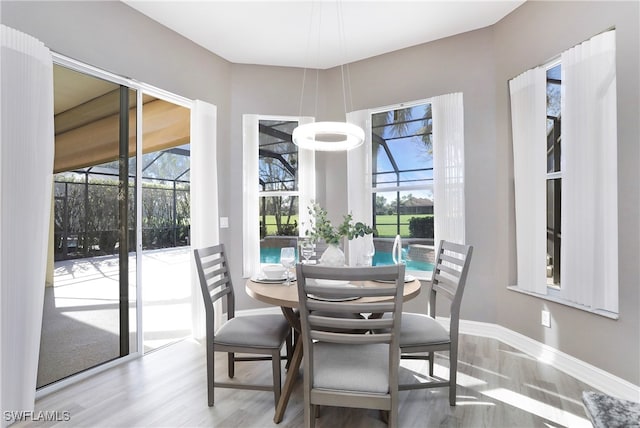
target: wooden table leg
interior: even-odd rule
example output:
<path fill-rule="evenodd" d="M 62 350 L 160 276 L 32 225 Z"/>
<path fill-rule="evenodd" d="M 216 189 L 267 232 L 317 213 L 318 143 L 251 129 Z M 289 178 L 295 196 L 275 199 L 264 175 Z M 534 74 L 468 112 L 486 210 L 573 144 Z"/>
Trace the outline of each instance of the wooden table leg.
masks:
<path fill-rule="evenodd" d="M 290 366 L 287 372 L 287 374 L 280 398 L 277 404 L 273 422 L 277 424 L 282 421 L 288 402 L 298 376 L 303 354 L 302 342 L 301 337 L 296 343 Z"/>

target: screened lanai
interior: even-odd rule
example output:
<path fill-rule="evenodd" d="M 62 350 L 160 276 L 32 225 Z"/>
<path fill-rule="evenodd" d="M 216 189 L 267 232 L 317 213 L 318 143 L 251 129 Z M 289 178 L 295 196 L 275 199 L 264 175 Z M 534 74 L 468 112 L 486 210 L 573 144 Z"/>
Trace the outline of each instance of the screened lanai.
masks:
<path fill-rule="evenodd" d="M 81 168 L 56 174 L 54 179 L 55 215 L 55 259 L 60 260 L 97 255 L 114 254 L 120 244 L 118 240 L 118 206 L 111 196 L 118 193 L 119 179 L 119 166 L 117 160 L 103 164 Z M 190 171 L 189 164 L 190 150 L 188 144 L 142 155 L 142 250 L 184 246 L 189 244 L 189 195 Z M 131 212 L 129 222 L 129 248 L 133 251 L 135 240 L 135 226 L 134 215 L 137 201 L 133 197 L 135 192 L 129 191 Z M 130 190 L 135 186 L 136 158 L 129 158 L 129 171 L 135 171 L 128 176 Z"/>

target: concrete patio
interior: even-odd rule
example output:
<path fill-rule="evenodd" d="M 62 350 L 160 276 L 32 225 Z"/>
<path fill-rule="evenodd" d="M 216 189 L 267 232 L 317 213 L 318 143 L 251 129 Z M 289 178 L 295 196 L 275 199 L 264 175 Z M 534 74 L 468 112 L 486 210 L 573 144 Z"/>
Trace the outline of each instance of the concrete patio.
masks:
<path fill-rule="evenodd" d="M 115 358 L 119 357 L 119 269 L 117 256 L 103 256 L 90 258 L 55 262 L 53 287 L 46 287 L 37 385 L 40 387 Z M 141 264 L 142 280 L 144 352 L 148 352 L 191 335 L 191 308 L 190 247 L 143 251 Z M 136 264 L 135 255 L 131 255 L 129 260 L 130 284 L 130 352 L 136 351 L 135 329 L 136 325 L 135 300 L 136 292 Z"/>

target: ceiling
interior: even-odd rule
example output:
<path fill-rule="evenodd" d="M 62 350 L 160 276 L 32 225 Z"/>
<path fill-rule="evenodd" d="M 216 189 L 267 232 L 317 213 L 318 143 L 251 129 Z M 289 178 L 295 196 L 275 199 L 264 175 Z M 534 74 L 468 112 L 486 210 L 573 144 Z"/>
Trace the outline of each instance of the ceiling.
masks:
<path fill-rule="evenodd" d="M 243 0 L 157 1 L 141 0 L 120 0 L 126 4 L 199 45 L 233 63 L 325 69 L 492 25 L 522 4 L 526 0 L 419 0 L 407 1 L 379 0 L 375 1 L 357 0 L 301 0 L 295 1 Z"/>

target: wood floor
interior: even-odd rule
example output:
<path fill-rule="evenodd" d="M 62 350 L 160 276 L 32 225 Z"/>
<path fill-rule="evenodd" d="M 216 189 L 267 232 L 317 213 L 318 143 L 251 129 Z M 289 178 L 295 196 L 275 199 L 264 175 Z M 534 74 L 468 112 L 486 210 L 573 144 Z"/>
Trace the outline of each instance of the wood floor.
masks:
<path fill-rule="evenodd" d="M 206 398 L 206 374 L 204 348 L 199 342 L 189 339 L 148 354 L 144 357 L 113 368 L 37 400 L 35 412 L 68 412 L 69 421 L 49 422 L 27 420 L 16 423 L 14 427 L 236 427 L 263 427 L 278 426 L 273 423 L 274 406 L 272 394 L 267 392 L 225 389 L 216 389 L 216 406 L 208 408 Z M 415 390 L 400 392 L 399 422 L 401 427 L 590 427 L 581 402 L 581 391 L 594 389 L 563 373 L 495 340 L 461 334 L 457 400 L 457 406 L 450 408 L 446 389 Z M 377 411 L 339 408 L 322 408 L 316 427 L 374 428 L 387 426 L 380 419 Z M 301 374 L 280 427 L 303 427 L 302 379 Z M 269 383 L 269 362 L 250 362 L 236 368 L 236 379 L 256 378 Z M 401 381 L 416 377 L 425 372 L 421 362 L 402 362 Z M 226 360 L 221 353 L 216 361 L 220 377 L 226 375 Z M 437 374 L 445 376 L 447 361 L 443 358 L 436 360 Z"/>

